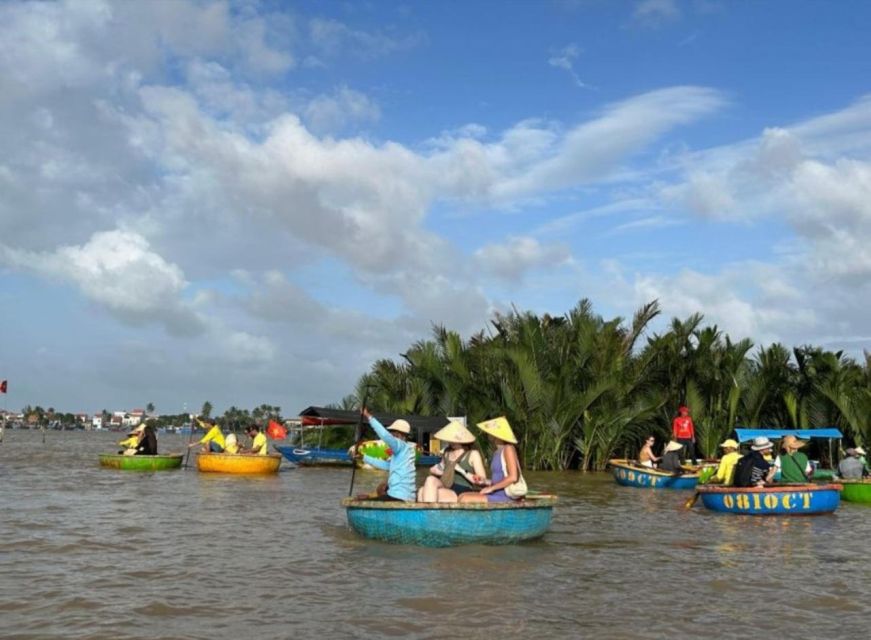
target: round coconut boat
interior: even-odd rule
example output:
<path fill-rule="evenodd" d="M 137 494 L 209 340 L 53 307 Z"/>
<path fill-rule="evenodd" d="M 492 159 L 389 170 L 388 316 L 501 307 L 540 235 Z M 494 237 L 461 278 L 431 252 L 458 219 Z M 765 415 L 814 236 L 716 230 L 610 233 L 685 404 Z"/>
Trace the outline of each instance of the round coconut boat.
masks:
<path fill-rule="evenodd" d="M 349 498 L 342 501 L 351 528 L 361 536 L 385 542 L 433 547 L 445 547 L 469 544 L 499 545 L 516 543 L 541 537 L 550 527 L 557 496 L 541 494 L 510 503 L 421 503 L 382 501 Z"/>
<path fill-rule="evenodd" d="M 691 471 L 678 475 L 669 472 L 643 466 L 637 463 L 622 459 L 613 459 L 609 461 L 614 477 L 617 483 L 623 486 L 652 489 L 673 489 L 690 490 L 696 488 L 699 478 L 699 471 Z"/>
<path fill-rule="evenodd" d="M 814 515 L 832 513 L 839 507 L 842 484 L 792 484 L 742 488 L 707 485 L 698 486 L 697 491 L 705 507 L 718 512 L 747 515 Z"/>
<path fill-rule="evenodd" d="M 155 471 L 177 469 L 181 467 L 183 459 L 183 454 L 141 455 L 99 454 L 99 464 L 104 467 L 118 469 L 128 471 Z"/>
<path fill-rule="evenodd" d="M 866 479 L 841 479 L 837 482 L 842 486 L 841 497 L 844 501 L 871 504 L 871 478 Z"/>
<path fill-rule="evenodd" d="M 200 453 L 197 457 L 197 470 L 203 472 L 212 472 L 232 474 L 269 474 L 278 472 L 282 456 L 278 454 L 269 454 L 265 455 L 255 454 Z"/>

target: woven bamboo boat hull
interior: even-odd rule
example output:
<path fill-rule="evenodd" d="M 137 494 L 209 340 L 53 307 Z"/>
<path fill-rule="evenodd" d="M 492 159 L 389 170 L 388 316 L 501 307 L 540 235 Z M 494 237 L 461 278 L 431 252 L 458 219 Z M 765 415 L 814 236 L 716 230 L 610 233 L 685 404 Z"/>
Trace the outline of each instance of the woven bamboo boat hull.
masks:
<path fill-rule="evenodd" d="M 667 472 L 641 467 L 622 459 L 613 459 L 608 462 L 612 468 L 612 472 L 617 483 L 623 486 L 651 489 L 673 489 L 690 490 L 695 488 L 698 482 L 699 473 L 686 473 L 680 476 L 675 476 Z"/>
<path fill-rule="evenodd" d="M 197 456 L 197 469 L 202 472 L 213 472 L 233 474 L 265 474 L 276 473 L 279 469 L 282 455 L 276 454 L 261 455 L 249 454 L 202 453 Z"/>
<path fill-rule="evenodd" d="M 154 471 L 176 469 L 181 467 L 183 459 L 183 454 L 146 455 L 137 455 L 127 456 L 119 454 L 99 454 L 99 464 L 104 467 L 130 471 Z"/>
<path fill-rule="evenodd" d="M 392 543 L 436 547 L 445 547 L 468 544 L 502 545 L 516 543 L 541 537 L 547 531 L 551 524 L 556 497 L 543 495 L 514 503 L 481 504 L 413 503 L 387 502 L 347 499 L 343 501 L 350 527 L 363 537 Z"/>
<path fill-rule="evenodd" d="M 792 485 L 742 488 L 734 487 L 722 487 L 702 485 L 697 490 L 705 507 L 711 510 L 726 513 L 749 515 L 813 515 L 830 513 L 836 510 L 840 503 L 841 484 L 806 484 Z"/>
<path fill-rule="evenodd" d="M 837 482 L 842 485 L 841 498 L 845 501 L 871 504 L 871 479 L 860 480 L 842 479 Z"/>

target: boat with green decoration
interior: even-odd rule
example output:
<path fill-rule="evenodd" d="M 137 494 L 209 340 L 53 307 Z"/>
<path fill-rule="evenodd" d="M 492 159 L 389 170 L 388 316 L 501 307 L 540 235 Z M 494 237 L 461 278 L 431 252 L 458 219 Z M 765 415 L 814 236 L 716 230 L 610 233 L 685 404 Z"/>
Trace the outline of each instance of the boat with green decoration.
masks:
<path fill-rule="evenodd" d="M 99 464 L 103 467 L 111 468 L 128 471 L 155 471 L 177 469 L 181 467 L 184 455 L 179 453 L 177 454 L 145 455 L 99 454 Z"/>

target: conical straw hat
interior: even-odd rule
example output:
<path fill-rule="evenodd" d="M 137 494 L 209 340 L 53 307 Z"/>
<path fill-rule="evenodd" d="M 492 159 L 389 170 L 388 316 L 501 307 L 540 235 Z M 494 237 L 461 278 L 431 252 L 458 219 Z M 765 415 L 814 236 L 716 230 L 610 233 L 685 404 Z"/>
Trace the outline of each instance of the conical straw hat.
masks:
<path fill-rule="evenodd" d="M 499 417 L 482 422 L 477 423 L 478 428 L 487 433 L 503 441 L 515 444 L 518 442 L 509 423 L 505 417 Z"/>
<path fill-rule="evenodd" d="M 451 443 L 468 444 L 475 442 L 475 436 L 462 424 L 456 421 L 452 421 L 433 435 L 440 441 Z"/>

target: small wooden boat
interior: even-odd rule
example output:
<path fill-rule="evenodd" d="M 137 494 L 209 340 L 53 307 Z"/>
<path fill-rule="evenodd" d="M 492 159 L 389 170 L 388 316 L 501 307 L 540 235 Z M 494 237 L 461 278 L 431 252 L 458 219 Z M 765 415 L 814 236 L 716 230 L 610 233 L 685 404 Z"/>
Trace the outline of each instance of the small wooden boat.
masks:
<path fill-rule="evenodd" d="M 613 459 L 608 462 L 612 468 L 612 472 L 617 483 L 621 485 L 639 488 L 668 489 L 677 489 L 690 490 L 696 487 L 699 477 L 699 471 L 690 471 L 680 475 L 676 475 L 669 472 L 643 466 L 637 463 L 622 459 Z"/>
<path fill-rule="evenodd" d="M 111 468 L 130 471 L 157 471 L 162 470 L 177 469 L 181 467 L 183 459 L 183 454 L 141 455 L 99 454 L 99 462 L 101 466 Z"/>
<path fill-rule="evenodd" d="M 840 505 L 841 484 L 787 484 L 778 486 L 750 487 L 745 488 L 704 485 L 698 486 L 697 491 L 705 507 L 714 511 L 750 515 L 807 515 L 831 513 Z"/>
<path fill-rule="evenodd" d="M 491 545 L 510 544 L 542 537 L 551 524 L 556 496 L 542 494 L 511 503 L 419 503 L 389 502 L 349 498 L 342 501 L 351 528 L 363 537 L 393 543 L 435 547 L 444 547 L 468 544 L 484 544 Z"/>
<path fill-rule="evenodd" d="M 276 454 L 269 454 L 265 455 L 249 454 L 204 453 L 200 453 L 197 457 L 197 469 L 202 472 L 214 472 L 234 474 L 263 474 L 276 473 L 279 469 L 282 455 Z"/>
<path fill-rule="evenodd" d="M 842 485 L 841 498 L 846 501 L 853 502 L 871 504 L 871 478 L 867 479 L 842 479 L 838 480 L 838 484 Z"/>

